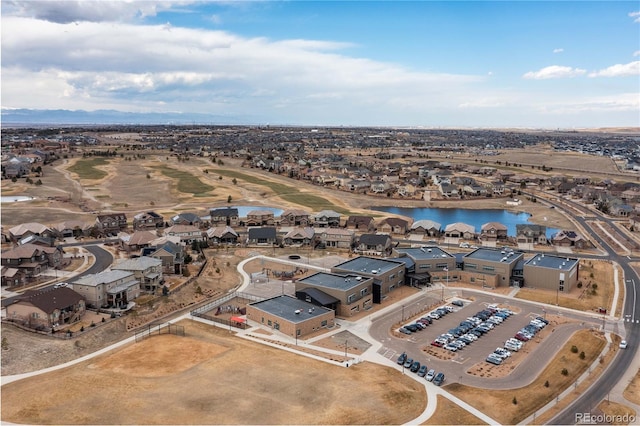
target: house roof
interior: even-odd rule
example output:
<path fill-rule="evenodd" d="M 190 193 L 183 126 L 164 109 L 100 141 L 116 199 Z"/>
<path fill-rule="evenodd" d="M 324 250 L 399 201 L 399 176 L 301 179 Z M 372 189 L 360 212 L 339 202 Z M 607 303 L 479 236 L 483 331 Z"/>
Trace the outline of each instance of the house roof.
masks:
<path fill-rule="evenodd" d="M 20 245 L 4 252 L 2 252 L 2 257 L 8 259 L 21 259 L 30 258 L 34 256 L 37 252 L 52 253 L 59 249 L 52 247 L 40 246 L 33 244 L 28 243 L 26 244 Z"/>
<path fill-rule="evenodd" d="M 471 225 L 460 222 L 455 222 L 457 223 L 448 224 L 445 228 L 445 232 L 460 231 L 458 232 L 469 233 L 475 233 L 475 227 Z"/>
<path fill-rule="evenodd" d="M 128 241 L 128 245 L 141 245 L 150 244 L 151 241 L 155 240 L 158 236 L 154 233 L 149 231 L 139 230 L 141 231 L 136 231 L 130 236 Z"/>
<path fill-rule="evenodd" d="M 91 228 L 94 225 L 80 220 L 69 220 L 53 224 L 52 228 L 58 231 L 71 230 L 78 229 L 83 231 Z"/>
<path fill-rule="evenodd" d="M 390 235 L 382 234 L 364 234 L 360 236 L 359 241 L 361 244 L 372 245 L 386 245 L 391 239 Z"/>
<path fill-rule="evenodd" d="M 17 236 L 21 236 L 28 232 L 36 234 L 41 234 L 51 229 L 41 223 L 32 222 L 28 223 L 24 223 L 13 227 L 8 230 L 13 235 Z"/>
<path fill-rule="evenodd" d="M 238 217 L 238 209 L 236 208 L 227 207 L 225 208 L 210 209 L 210 215 L 212 216 L 225 217 Z"/>
<path fill-rule="evenodd" d="M 252 210 L 247 213 L 247 217 L 252 216 L 273 216 L 275 215 L 273 211 L 269 210 Z"/>
<path fill-rule="evenodd" d="M 347 218 L 347 220 L 346 224 L 349 225 L 362 224 L 367 225 L 373 222 L 374 221 L 373 217 L 369 216 L 352 215 Z"/>
<path fill-rule="evenodd" d="M 191 225 L 187 225 L 179 224 L 178 225 L 174 225 L 165 229 L 164 232 L 167 235 L 173 233 L 189 233 L 198 232 L 201 230 L 195 226 Z"/>
<path fill-rule="evenodd" d="M 117 260 L 115 265 L 111 268 L 115 270 L 138 271 L 143 271 L 153 267 L 161 266 L 162 260 L 151 257 L 146 256 L 142 256 L 137 258 L 121 259 Z"/>
<path fill-rule="evenodd" d="M 172 217 L 172 221 L 176 222 L 177 221 L 186 221 L 190 223 L 199 222 L 201 221 L 200 217 L 197 215 L 198 214 L 185 212 L 186 213 L 181 213 Z"/>
<path fill-rule="evenodd" d="M 218 238 L 222 237 L 228 234 L 230 234 L 236 237 L 238 237 L 238 233 L 232 228 L 229 226 L 224 226 L 220 227 L 215 227 L 209 228 L 206 232 L 208 237 L 211 238 L 217 237 Z"/>
<path fill-rule="evenodd" d="M 74 285 L 84 285 L 88 286 L 95 287 L 101 284 L 106 284 L 110 283 L 127 278 L 135 280 L 133 272 L 124 270 L 106 270 L 99 273 L 87 275 L 80 278 L 73 282 Z"/>
<path fill-rule="evenodd" d="M 507 226 L 501 223 L 497 222 L 490 222 L 483 224 L 481 227 L 482 230 L 488 230 L 492 229 L 501 230 L 507 231 Z"/>
<path fill-rule="evenodd" d="M 409 223 L 408 221 L 400 218 L 391 217 L 384 219 L 381 224 L 387 224 L 393 227 L 398 226 L 402 227 L 406 227 L 410 224 Z"/>
<path fill-rule="evenodd" d="M 424 229 L 435 229 L 440 230 L 442 225 L 441 224 L 431 220 L 418 220 L 412 224 L 411 229 L 423 228 Z"/>
<path fill-rule="evenodd" d="M 19 297 L 17 303 L 28 303 L 49 314 L 53 313 L 57 309 L 63 309 L 75 304 L 84 299 L 82 296 L 70 288 L 66 287 L 54 288 L 49 287 L 45 289 L 33 291 L 29 290 Z"/>
<path fill-rule="evenodd" d="M 310 239 L 313 238 L 314 234 L 315 233 L 314 228 L 309 227 L 299 228 L 301 227 L 297 227 L 289 231 L 285 236 L 285 238 L 306 238 Z"/>
<path fill-rule="evenodd" d="M 275 239 L 276 237 L 276 228 L 272 227 L 253 227 L 248 229 L 248 238 L 251 239 L 262 239 L 260 238 Z"/>
<path fill-rule="evenodd" d="M 314 218 L 330 217 L 337 218 L 335 217 L 340 218 L 341 216 L 340 214 L 332 210 L 323 210 L 314 216 Z"/>

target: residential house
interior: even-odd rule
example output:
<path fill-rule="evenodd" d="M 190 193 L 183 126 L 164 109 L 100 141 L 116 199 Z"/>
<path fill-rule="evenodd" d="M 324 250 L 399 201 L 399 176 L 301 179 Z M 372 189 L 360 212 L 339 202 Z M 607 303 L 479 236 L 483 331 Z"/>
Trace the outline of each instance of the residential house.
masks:
<path fill-rule="evenodd" d="M 253 227 L 248 229 L 248 233 L 247 244 L 252 245 L 273 245 L 278 244 L 277 233 L 275 227 Z"/>
<path fill-rule="evenodd" d="M 89 236 L 91 232 L 93 225 L 89 223 L 79 220 L 68 220 L 52 225 L 51 229 L 55 232 L 56 237 L 61 238 L 77 238 Z"/>
<path fill-rule="evenodd" d="M 185 213 L 180 213 L 172 217 L 169 223 L 171 226 L 182 225 L 187 226 L 198 227 L 202 226 L 202 219 L 197 214 L 193 213 L 183 212 Z"/>
<path fill-rule="evenodd" d="M 134 258 L 117 260 L 115 264 L 112 266 L 112 270 L 121 270 L 131 272 L 133 273 L 135 278 L 140 282 L 140 289 L 153 293 L 164 283 L 162 263 L 162 260 L 157 258 L 145 256 Z"/>
<path fill-rule="evenodd" d="M 31 279 L 50 268 L 59 268 L 63 266 L 63 252 L 61 247 L 48 247 L 31 244 L 24 244 L 2 252 L 1 259 L 1 264 L 9 268 L 15 268 L 21 270 L 27 279 Z"/>
<path fill-rule="evenodd" d="M 465 185 L 463 188 L 463 193 L 468 196 L 486 196 L 487 190 L 486 192 L 486 188 L 480 185 L 476 184 L 471 184 L 469 185 Z"/>
<path fill-rule="evenodd" d="M 210 217 L 211 225 L 215 227 L 221 227 L 227 226 L 236 227 L 240 225 L 240 221 L 239 212 L 237 208 L 226 207 L 224 208 L 216 208 L 210 210 Z"/>
<path fill-rule="evenodd" d="M 493 195 L 501 196 L 504 195 L 507 190 L 503 182 L 501 181 L 492 181 L 490 184 Z"/>
<path fill-rule="evenodd" d="M 324 210 L 313 216 L 314 227 L 320 227 L 318 228 L 329 227 L 341 227 L 341 215 L 333 210 Z"/>
<path fill-rule="evenodd" d="M 136 279 L 134 273 L 130 271 L 120 270 L 106 270 L 96 274 L 86 275 L 71 283 L 73 290 L 82 295 L 86 301 L 87 307 L 106 308 L 116 308 L 123 309 L 127 308 L 128 304 L 140 296 L 140 281 Z"/>
<path fill-rule="evenodd" d="M 160 228 L 164 227 L 164 217 L 161 215 L 153 211 L 147 211 L 134 215 L 133 222 L 133 230 L 146 230 L 151 229 Z"/>
<path fill-rule="evenodd" d="M 314 228 L 308 227 L 296 227 L 290 231 L 284 236 L 283 241 L 286 246 L 309 246 L 313 244 L 314 240 L 314 235 L 315 233 Z"/>
<path fill-rule="evenodd" d="M 238 244 L 238 233 L 234 229 L 229 226 L 215 226 L 217 227 L 209 228 L 206 232 L 207 239 L 215 244 Z"/>
<path fill-rule="evenodd" d="M 366 216 L 352 215 L 347 218 L 346 224 L 346 228 L 370 233 L 375 231 L 375 222 L 372 216 Z"/>
<path fill-rule="evenodd" d="M 484 241 L 502 241 L 507 239 L 507 226 L 501 223 L 497 222 L 489 222 L 482 225 L 481 228 L 480 239 Z"/>
<path fill-rule="evenodd" d="M 547 239 L 546 234 L 547 230 L 546 226 L 531 224 L 516 224 L 516 240 L 518 244 L 547 244 Z"/>
<path fill-rule="evenodd" d="M 55 238 L 55 232 L 50 228 L 42 224 L 34 222 L 24 223 L 13 227 L 8 230 L 11 241 L 16 242 L 26 237 L 31 235 L 40 236 L 47 238 Z"/>
<path fill-rule="evenodd" d="M 447 225 L 444 232 L 446 237 L 451 238 L 460 238 L 470 240 L 475 239 L 475 227 L 471 225 L 459 222 Z"/>
<path fill-rule="evenodd" d="M 180 237 L 181 243 L 187 245 L 191 245 L 195 241 L 204 241 L 203 233 L 204 232 L 197 227 L 192 225 L 174 225 L 164 229 L 164 235 L 169 236 L 175 236 Z"/>
<path fill-rule="evenodd" d="M 243 225 L 248 227 L 253 226 L 275 226 L 275 221 L 274 212 L 271 210 L 253 210 L 247 213 L 246 220 Z"/>
<path fill-rule="evenodd" d="M 95 222 L 95 230 L 97 234 L 101 236 L 116 235 L 118 233 L 127 229 L 127 219 L 126 214 L 122 213 L 112 213 L 110 214 L 106 214 L 98 215 Z"/>
<path fill-rule="evenodd" d="M 442 226 L 441 224 L 431 220 L 418 220 L 412 224 L 410 229 L 412 234 L 421 234 L 426 236 L 435 237 L 439 237 L 442 232 Z"/>
<path fill-rule="evenodd" d="M 320 229 L 316 229 L 315 238 L 317 242 L 317 247 L 322 248 L 351 249 L 355 241 L 355 232 L 352 230 L 337 228 L 322 228 Z"/>
<path fill-rule="evenodd" d="M 280 216 L 279 225 L 284 227 L 293 226 L 302 227 L 306 227 L 310 226 L 311 222 L 310 213 L 303 210 L 297 209 L 288 209 L 283 212 Z"/>
<path fill-rule="evenodd" d="M 26 271 L 17 268 L 2 266 L 0 266 L 0 273 L 1 285 L 4 287 L 17 287 L 22 285 L 27 284 L 28 280 L 27 281 Z"/>
<path fill-rule="evenodd" d="M 447 198 L 452 197 L 458 196 L 458 187 L 449 183 L 441 183 L 438 188 L 441 195 Z"/>
<path fill-rule="evenodd" d="M 372 184 L 369 180 L 363 179 L 354 179 L 348 180 L 345 184 L 345 188 L 352 192 L 363 193 L 370 189 Z"/>
<path fill-rule="evenodd" d="M 551 244 L 561 247 L 574 247 L 580 249 L 591 248 L 591 245 L 589 241 L 584 239 L 581 235 L 574 231 L 566 230 L 562 230 L 554 234 L 551 238 Z"/>
<path fill-rule="evenodd" d="M 80 294 L 70 288 L 66 287 L 55 288 L 50 287 L 38 290 L 29 290 L 17 298 L 16 302 L 6 306 L 7 318 L 12 321 L 20 323 L 30 328 L 42 330 L 53 330 L 60 325 L 71 324 L 79 321 L 84 314 L 86 309 L 84 297 Z"/>
<path fill-rule="evenodd" d="M 120 247 L 124 250 L 129 253 L 133 252 L 137 252 L 146 247 L 150 246 L 153 241 L 159 237 L 153 232 L 145 230 L 139 230 L 130 235 L 120 235 Z"/>
<path fill-rule="evenodd" d="M 383 234 L 364 234 L 359 237 L 358 243 L 356 247 L 356 251 L 361 254 L 366 255 L 386 256 L 390 254 L 391 251 L 392 239 L 389 235 Z"/>
<path fill-rule="evenodd" d="M 390 218 L 383 219 L 378 226 L 378 232 L 387 234 L 406 235 L 410 227 L 410 223 L 405 219 L 393 217 L 388 217 Z"/>
<path fill-rule="evenodd" d="M 142 255 L 161 260 L 163 274 L 177 274 L 181 275 L 183 271 L 185 254 L 183 246 L 170 241 L 166 241 L 143 249 Z"/>

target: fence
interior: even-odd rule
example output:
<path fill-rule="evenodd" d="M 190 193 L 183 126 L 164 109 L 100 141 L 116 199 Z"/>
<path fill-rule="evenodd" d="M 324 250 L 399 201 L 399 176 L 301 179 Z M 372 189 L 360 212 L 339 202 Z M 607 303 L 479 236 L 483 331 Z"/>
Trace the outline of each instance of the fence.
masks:
<path fill-rule="evenodd" d="M 146 328 L 139 330 L 135 333 L 135 339 L 136 343 L 141 341 L 147 337 L 154 335 L 168 334 L 172 334 L 180 336 L 185 336 L 184 326 L 168 323 L 163 324 L 155 325 L 150 325 Z"/>
<path fill-rule="evenodd" d="M 248 327 L 246 323 L 218 317 L 216 314 L 222 310 L 223 313 L 237 313 L 234 311 L 228 311 L 227 308 L 233 308 L 233 305 L 225 305 L 225 303 L 236 298 L 248 300 L 253 302 L 265 300 L 264 298 L 252 294 L 240 292 L 233 292 L 223 297 L 208 303 L 191 311 L 191 315 L 205 319 L 209 321 L 218 323 L 226 326 L 244 329 Z"/>

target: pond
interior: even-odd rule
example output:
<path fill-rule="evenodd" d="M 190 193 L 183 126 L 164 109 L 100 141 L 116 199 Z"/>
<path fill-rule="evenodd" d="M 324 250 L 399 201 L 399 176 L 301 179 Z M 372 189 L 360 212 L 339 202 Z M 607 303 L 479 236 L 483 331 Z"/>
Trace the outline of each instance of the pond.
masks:
<path fill-rule="evenodd" d="M 470 209 L 448 208 L 410 208 L 390 207 L 386 206 L 384 207 L 372 207 L 373 210 L 402 215 L 411 218 L 415 221 L 422 220 L 431 220 L 441 224 L 443 230 L 447 225 L 458 222 L 466 223 L 475 227 L 477 233 L 479 233 L 483 224 L 490 222 L 499 222 L 507 227 L 508 236 L 516 236 L 516 224 L 530 224 L 529 219 L 531 215 L 525 212 L 514 212 L 502 209 Z M 548 239 L 559 230 L 552 228 L 547 228 L 546 233 Z"/>
<path fill-rule="evenodd" d="M 34 200 L 35 198 L 36 197 L 17 195 L 13 195 L 15 196 L 0 196 L 0 202 L 3 203 L 7 203 L 18 202 Z"/>

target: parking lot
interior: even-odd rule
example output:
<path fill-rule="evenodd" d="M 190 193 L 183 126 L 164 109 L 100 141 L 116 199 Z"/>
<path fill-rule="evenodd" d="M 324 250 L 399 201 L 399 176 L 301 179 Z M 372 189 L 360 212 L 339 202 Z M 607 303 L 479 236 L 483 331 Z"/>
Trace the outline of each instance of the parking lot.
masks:
<path fill-rule="evenodd" d="M 432 318 L 430 325 L 409 334 L 403 334 L 395 332 L 398 328 L 394 329 L 394 335 L 407 342 L 399 345 L 409 357 L 430 369 L 442 372 L 453 381 L 461 381 L 463 374 L 476 374 L 485 377 L 496 377 L 486 372 L 500 367 L 486 362 L 487 357 L 497 349 L 504 347 L 507 340 L 513 337 L 536 317 L 547 317 L 541 310 L 525 309 L 507 304 L 459 299 L 454 299 L 464 302 L 462 307 L 447 303 L 440 306 L 448 306 L 450 312 L 437 318 Z M 475 339 L 459 349 L 445 349 L 446 345 L 434 346 L 433 342 L 441 336 L 450 332 L 469 318 L 482 311 L 486 311 L 490 306 L 495 313 L 505 309 L 511 311 L 511 315 L 505 317 L 500 323 L 496 323 L 491 330 L 481 334 Z M 524 343 L 519 351 L 511 351 L 512 357 L 504 357 L 504 364 L 509 367 L 505 375 L 526 358 L 533 348 L 544 340 L 544 336 L 552 332 L 553 322 L 551 327 L 546 327 L 529 341 Z M 403 321 L 403 325 L 415 324 L 419 319 L 428 316 L 428 311 Z M 458 340 L 454 338 L 446 341 Z"/>

